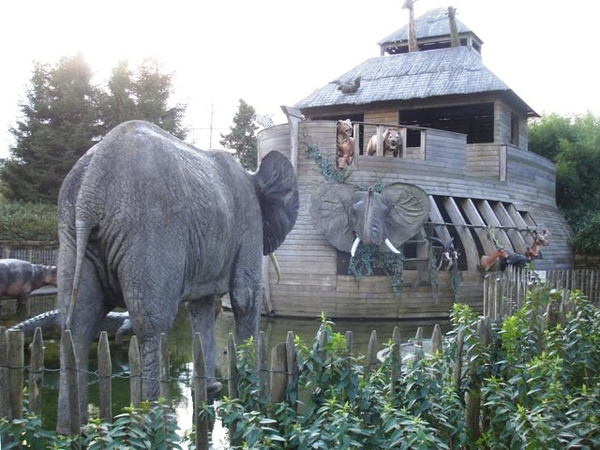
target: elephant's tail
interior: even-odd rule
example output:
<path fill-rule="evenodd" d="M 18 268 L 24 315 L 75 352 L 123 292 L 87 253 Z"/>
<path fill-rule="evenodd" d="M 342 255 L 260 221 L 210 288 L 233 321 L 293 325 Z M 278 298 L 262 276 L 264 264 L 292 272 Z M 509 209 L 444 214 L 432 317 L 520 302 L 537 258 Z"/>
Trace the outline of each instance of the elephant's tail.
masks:
<path fill-rule="evenodd" d="M 92 227 L 86 220 L 76 219 L 76 248 L 75 267 L 70 301 L 68 313 L 65 324 L 66 329 L 71 329 L 71 322 L 75 304 L 77 298 L 80 281 L 83 262 L 88 242 Z"/>

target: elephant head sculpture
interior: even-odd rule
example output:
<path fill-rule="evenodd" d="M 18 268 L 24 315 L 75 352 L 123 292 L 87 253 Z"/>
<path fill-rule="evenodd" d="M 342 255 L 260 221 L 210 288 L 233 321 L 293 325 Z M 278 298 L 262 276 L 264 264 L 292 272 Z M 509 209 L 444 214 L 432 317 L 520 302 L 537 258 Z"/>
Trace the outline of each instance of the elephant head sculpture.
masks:
<path fill-rule="evenodd" d="M 363 191 L 357 190 L 351 185 L 339 183 L 323 183 L 312 196 L 311 214 L 318 228 L 332 245 L 341 251 L 350 252 L 353 256 L 360 242 L 368 245 L 385 246 L 396 254 L 401 252 L 395 247 L 401 245 L 416 234 L 428 218 L 430 209 L 429 197 L 422 189 L 413 185 L 399 182 L 390 184 L 378 192 L 373 189 Z"/>
<path fill-rule="evenodd" d="M 275 151 L 264 156 L 257 173 L 248 173 L 229 153 L 222 151 L 201 151 L 147 122 L 131 121 L 117 126 L 77 162 L 63 182 L 58 199 L 59 245 L 58 269 L 59 273 L 58 300 L 65 328 L 70 330 L 79 370 L 80 423 L 87 417 L 87 374 L 90 345 L 107 313 L 116 307 L 125 307 L 139 341 L 143 369 L 142 396 L 148 399 L 157 398 L 159 393 L 157 354 L 161 334 L 170 330 L 181 302 L 187 306 L 193 331 L 201 335 L 209 387 L 216 391 L 220 385 L 215 378 L 216 348 L 214 298 L 229 292 L 236 325 L 236 338 L 238 342 L 258 333 L 262 295 L 261 271 L 263 256 L 275 251 L 295 225 L 299 204 L 297 182 L 293 167 L 285 156 Z M 71 434 L 79 429 L 80 424 L 69 416 L 70 394 L 66 380 L 65 357 L 61 348 L 61 374 L 57 431 Z"/>

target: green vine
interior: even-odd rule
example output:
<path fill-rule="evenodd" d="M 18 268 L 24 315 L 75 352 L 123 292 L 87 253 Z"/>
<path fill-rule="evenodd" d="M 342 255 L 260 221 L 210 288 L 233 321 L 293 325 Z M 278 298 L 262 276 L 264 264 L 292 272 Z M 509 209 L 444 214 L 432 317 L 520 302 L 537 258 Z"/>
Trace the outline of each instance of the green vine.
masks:
<path fill-rule="evenodd" d="M 450 273 L 450 288 L 452 297 L 454 303 L 458 303 L 460 299 L 460 290 L 462 282 L 462 277 L 460 272 L 456 266 Z"/>
<path fill-rule="evenodd" d="M 434 246 L 428 243 L 428 270 L 430 278 L 431 285 L 433 290 L 436 291 L 439 285 L 437 263 L 438 265 L 434 250 Z"/>
<path fill-rule="evenodd" d="M 364 245 L 360 244 L 356 251 L 355 256 L 350 258 L 348 269 L 349 274 L 353 275 L 358 282 L 365 277 L 374 275 L 376 269 L 381 269 L 385 275 L 389 278 L 395 299 L 399 299 L 402 294 L 402 290 L 403 282 L 402 277 L 404 256 L 401 254 L 397 254 L 390 252 L 380 251 L 378 246 L 372 245 Z"/>
<path fill-rule="evenodd" d="M 322 155 L 317 145 L 310 143 L 305 143 L 307 156 L 310 159 L 314 160 L 318 167 L 320 172 L 325 178 L 328 181 L 335 181 L 341 183 L 345 183 L 345 180 L 350 176 L 350 172 L 339 169 L 331 159 Z"/>

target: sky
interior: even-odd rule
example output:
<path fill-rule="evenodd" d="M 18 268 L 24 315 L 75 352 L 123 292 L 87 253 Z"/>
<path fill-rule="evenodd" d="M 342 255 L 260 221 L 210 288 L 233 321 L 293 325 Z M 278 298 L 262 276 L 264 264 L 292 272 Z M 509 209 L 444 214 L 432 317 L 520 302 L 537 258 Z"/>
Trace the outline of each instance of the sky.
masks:
<path fill-rule="evenodd" d="M 173 74 L 172 101 L 188 105 L 183 125 L 190 130 L 187 140 L 204 149 L 220 147 L 220 133 L 228 133 L 241 99 L 255 108 L 257 114 L 270 115 L 276 124 L 286 122 L 280 106 L 291 106 L 369 58 L 379 56 L 379 41 L 408 23 L 408 10 L 401 8 L 405 0 L 305 0 L 298 2 L 279 0 L 207 0 L 195 2 L 180 0 L 153 2 L 134 0 L 105 0 L 101 2 L 74 0 L 22 0 L 4 2 L 0 8 L 0 58 L 3 69 L 0 76 L 0 158 L 9 156 L 8 148 L 14 143 L 8 127 L 15 124 L 30 81 L 35 62 L 57 63 L 61 58 L 81 52 L 94 73 L 94 83 L 103 84 L 119 61 L 128 60 L 132 69 L 149 57 L 162 62 L 162 72 Z M 581 0 L 417 0 L 414 5 L 415 18 L 434 8 L 452 6 L 457 8 L 457 18 L 481 38 L 483 63 L 539 114 L 579 115 L 589 112 L 600 115 L 600 76 L 597 58 L 597 26 L 600 15 L 600 2 Z"/>

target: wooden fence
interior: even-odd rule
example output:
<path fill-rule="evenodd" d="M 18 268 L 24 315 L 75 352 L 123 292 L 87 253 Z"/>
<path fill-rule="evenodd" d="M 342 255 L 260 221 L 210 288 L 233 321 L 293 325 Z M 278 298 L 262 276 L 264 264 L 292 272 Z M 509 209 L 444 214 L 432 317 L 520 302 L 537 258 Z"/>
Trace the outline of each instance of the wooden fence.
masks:
<path fill-rule="evenodd" d="M 0 241 L 0 254 L 2 259 L 12 258 L 25 260 L 35 264 L 56 265 L 58 256 L 58 243 L 53 241 Z"/>
<path fill-rule="evenodd" d="M 37 329 L 29 348 L 29 365 L 25 361 L 25 341 L 23 332 L 0 327 L 0 387 L 0 416 L 9 420 L 22 418 L 24 402 L 23 386 L 27 386 L 29 411 L 41 417 L 42 407 L 42 390 L 44 386 L 44 347 L 41 329 Z M 267 358 L 266 341 L 263 331 L 259 335 L 257 350 L 257 368 L 262 379 L 260 395 L 273 402 L 284 401 L 288 386 L 298 371 L 293 331 L 289 331 L 285 342 L 275 345 L 271 351 L 270 369 Z M 208 450 L 210 446 L 208 417 L 197 409 L 208 401 L 204 361 L 200 335 L 195 333 L 193 343 L 193 424 L 196 431 L 196 449 Z M 112 364 L 107 333 L 103 331 L 100 336 L 98 346 L 98 365 L 97 374 L 99 382 L 98 417 L 107 422 L 113 422 L 111 378 L 112 380 Z M 140 406 L 142 399 L 142 365 L 137 336 L 132 336 L 129 346 L 130 386 L 130 404 L 135 407 Z M 238 397 L 237 390 L 239 376 L 236 345 L 233 334 L 229 334 L 227 352 L 228 382 L 228 395 L 233 398 Z M 70 331 L 63 332 L 60 351 L 65 351 L 67 385 L 74 387 L 78 385 L 77 375 L 79 371 L 76 365 Z M 169 400 L 169 361 L 167 337 L 162 334 L 158 359 L 160 378 L 160 397 Z M 369 338 L 366 362 L 367 373 L 381 363 L 385 350 L 378 351 L 377 334 L 374 329 Z M 440 326 L 435 325 L 431 340 L 425 340 L 427 353 L 441 351 L 443 338 Z M 413 344 L 400 344 L 400 331 L 396 326 L 392 338 L 395 345 L 422 348 L 424 340 L 422 328 L 418 328 Z M 79 405 L 71 401 L 70 409 L 73 420 L 71 433 L 79 434 Z M 349 330 L 345 337 L 352 352 L 353 334 Z M 419 352 L 410 351 L 418 357 Z"/>
<path fill-rule="evenodd" d="M 41 415 L 41 395 L 44 384 L 44 348 L 41 330 L 37 329 L 29 348 L 30 360 L 25 364 L 25 345 L 23 332 L 10 330 L 0 326 L 0 416 L 10 420 L 22 417 L 24 400 L 23 387 L 27 383 L 29 411 Z M 261 379 L 259 394 L 270 402 L 288 401 L 287 393 L 298 389 L 292 385 L 298 372 L 294 333 L 289 331 L 285 342 L 277 344 L 271 349 L 269 362 L 264 334 L 260 333 L 257 345 L 256 369 Z M 528 273 L 511 273 L 504 277 L 490 279 L 486 296 L 485 314 L 480 317 L 477 329 L 481 344 L 485 346 L 490 342 L 492 321 L 499 319 L 520 304 L 526 291 L 542 280 L 532 280 Z M 209 424 L 206 414 L 200 414 L 200 407 L 208 400 L 203 351 L 199 333 L 193 336 L 193 424 L 196 430 L 196 449 L 209 449 Z M 113 419 L 111 386 L 112 368 L 108 337 L 103 331 L 98 344 L 99 418 L 109 422 Z M 434 353 L 442 349 L 443 338 L 440 326 L 436 325 L 430 340 L 423 340 L 422 328 L 418 330 L 410 349 L 400 342 L 400 332 L 398 327 L 393 332 L 391 347 L 386 346 L 387 350 L 397 352 L 398 361 L 402 361 L 402 352 L 416 358 L 424 353 L 413 349 L 424 349 L 424 342 L 428 344 L 427 352 Z M 130 403 L 134 406 L 139 406 L 142 399 L 141 381 L 142 377 L 141 360 L 137 337 L 132 335 L 129 348 L 130 382 Z M 239 376 L 236 344 L 231 333 L 228 342 L 227 358 L 228 374 L 227 378 L 229 398 L 237 397 Z M 162 335 L 159 358 L 161 397 L 169 400 L 169 358 L 166 335 Z M 70 332 L 65 330 L 61 343 L 61 351 L 65 352 L 68 381 L 69 386 L 77 386 L 77 371 Z M 480 415 L 480 395 L 469 395 L 467 399 L 466 417 L 468 425 L 474 436 L 479 434 L 482 421 Z M 457 337 L 457 349 L 454 372 L 457 385 L 461 377 L 471 369 L 462 366 L 473 359 L 469 349 L 463 347 L 463 333 L 459 330 Z M 377 333 L 372 331 L 369 341 L 365 363 L 365 372 L 372 370 L 381 362 L 384 350 L 378 350 Z M 547 280 L 560 280 L 573 286 L 583 283 L 588 286 L 597 285 L 597 273 L 582 273 L 578 275 L 561 276 L 547 275 Z M 560 308 L 554 308 L 550 308 L 542 316 L 549 321 L 561 320 L 556 315 L 569 310 L 568 305 Z M 393 369 L 392 380 L 401 380 L 402 370 L 401 363 Z M 353 338 L 352 332 L 346 332 L 346 343 L 351 355 Z M 72 417 L 78 417 L 79 409 L 76 402 L 71 402 Z M 568 301 L 568 290 L 564 290 L 563 302 Z M 72 432 L 79 433 L 78 425 L 73 425 Z M 515 297 L 502 297 L 506 293 L 512 293 Z M 323 333 L 316 338 L 325 338 Z"/>
<path fill-rule="evenodd" d="M 529 291 L 534 287 L 544 284 L 553 288 L 568 291 L 580 290 L 589 300 L 596 305 L 600 304 L 600 271 L 587 269 L 575 270 L 529 271 L 510 268 L 503 272 L 492 272 L 484 278 L 483 301 L 483 316 L 488 316 L 495 320 L 511 314 L 522 305 Z"/>

